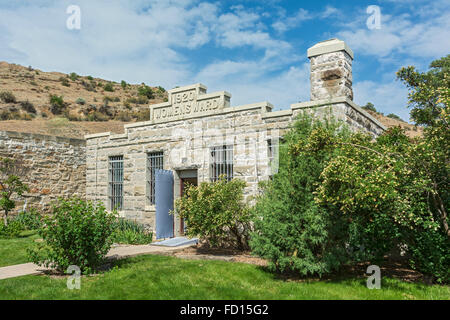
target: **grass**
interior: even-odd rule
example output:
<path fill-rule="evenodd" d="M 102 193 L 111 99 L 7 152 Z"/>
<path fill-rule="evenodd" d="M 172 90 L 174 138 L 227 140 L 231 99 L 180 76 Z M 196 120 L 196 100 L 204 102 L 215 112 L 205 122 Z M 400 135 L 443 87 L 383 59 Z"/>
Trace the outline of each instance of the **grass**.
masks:
<path fill-rule="evenodd" d="M 81 290 L 69 290 L 66 286 L 66 278 L 56 278 L 48 276 L 28 276 L 4 280 L 0 280 L 0 298 L 5 299 L 194 299 L 267 299 L 271 300 L 286 299 L 450 299 L 450 288 L 446 286 L 428 286 L 420 284 L 409 283 L 383 277 L 381 290 L 370 290 L 366 288 L 365 279 L 343 279 L 328 281 L 289 281 L 283 280 L 259 267 L 249 264 L 204 260 L 185 260 L 172 257 L 151 255 L 132 258 L 116 262 L 116 268 L 98 275 L 81 278 Z"/>
<path fill-rule="evenodd" d="M 39 238 L 36 231 L 23 231 L 19 237 L 10 239 L 4 239 L 0 238 L 0 267 L 17 264 L 25 263 L 29 262 L 27 256 L 26 249 L 32 247 L 35 239 Z"/>

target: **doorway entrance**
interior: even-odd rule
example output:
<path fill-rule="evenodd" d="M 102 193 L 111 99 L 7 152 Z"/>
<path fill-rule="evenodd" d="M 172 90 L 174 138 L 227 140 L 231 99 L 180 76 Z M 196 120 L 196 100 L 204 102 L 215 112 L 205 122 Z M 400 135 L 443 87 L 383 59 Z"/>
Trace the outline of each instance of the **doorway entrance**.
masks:
<path fill-rule="evenodd" d="M 184 196 L 186 192 L 187 187 L 190 185 L 196 186 L 198 185 L 197 170 L 184 170 L 186 171 L 182 171 L 179 173 L 180 179 L 180 196 Z M 186 226 L 183 218 L 180 218 L 179 228 L 179 232 L 182 237 L 184 235 L 186 230 Z"/>

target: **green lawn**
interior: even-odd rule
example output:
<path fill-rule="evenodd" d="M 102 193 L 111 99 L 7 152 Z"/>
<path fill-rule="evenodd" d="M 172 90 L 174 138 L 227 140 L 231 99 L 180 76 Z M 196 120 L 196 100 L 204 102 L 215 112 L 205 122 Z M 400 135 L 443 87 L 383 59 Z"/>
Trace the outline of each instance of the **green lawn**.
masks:
<path fill-rule="evenodd" d="M 81 278 L 81 290 L 70 290 L 66 288 L 66 279 L 62 278 L 57 279 L 46 276 L 29 276 L 4 280 L 0 280 L 0 298 L 5 299 L 450 299 L 450 286 L 429 286 L 408 283 L 392 279 L 383 279 L 381 290 L 370 290 L 365 287 L 365 279 L 349 279 L 329 281 L 314 281 L 302 282 L 281 280 L 274 275 L 254 265 L 219 261 L 187 260 L 164 256 L 142 256 L 119 261 L 117 268 L 95 276 Z"/>
<path fill-rule="evenodd" d="M 4 239 L 0 238 L 0 267 L 17 264 L 29 262 L 27 258 L 26 249 L 30 247 L 34 244 L 34 240 L 39 237 L 35 231 L 23 231 L 20 237 L 11 239 Z"/>

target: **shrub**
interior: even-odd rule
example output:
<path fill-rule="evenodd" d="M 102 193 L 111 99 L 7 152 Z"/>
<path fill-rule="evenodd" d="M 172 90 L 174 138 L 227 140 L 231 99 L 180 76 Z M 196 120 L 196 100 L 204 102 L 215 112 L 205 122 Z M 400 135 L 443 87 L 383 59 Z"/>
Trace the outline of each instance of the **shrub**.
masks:
<path fill-rule="evenodd" d="M 13 118 L 12 113 L 6 110 L 2 110 L 0 113 L 0 120 L 9 120 L 14 119 L 14 116 Z"/>
<path fill-rule="evenodd" d="M 107 83 L 106 85 L 105 83 L 104 90 L 110 92 L 114 92 L 114 89 L 112 84 L 111 83 Z"/>
<path fill-rule="evenodd" d="M 95 89 L 96 85 L 94 81 L 88 82 L 87 82 L 83 80 L 81 80 L 81 83 L 87 91 L 95 91 Z"/>
<path fill-rule="evenodd" d="M 33 104 L 27 100 L 20 103 L 21 106 L 24 111 L 31 113 L 36 114 L 37 111 L 36 110 Z"/>
<path fill-rule="evenodd" d="M 350 240 L 354 248 L 358 245 L 363 246 L 366 257 L 376 263 L 397 244 L 404 244 L 412 267 L 430 277 L 436 282 L 445 283 L 450 281 L 449 265 L 450 261 L 450 242 L 449 233 L 445 226 L 446 218 L 439 209 L 448 207 L 448 197 L 440 198 L 440 194 L 445 196 L 448 189 L 445 185 L 448 174 L 447 172 L 445 140 L 439 137 L 439 145 L 433 147 L 425 137 L 416 138 L 412 143 L 400 127 L 390 129 L 374 141 L 370 135 L 354 134 L 349 142 L 340 141 L 339 154 L 332 159 L 322 173 L 323 180 L 316 193 L 316 199 L 320 205 L 347 218 L 354 232 Z M 443 206 L 436 206 L 441 199 Z M 441 185 L 434 182 L 441 181 Z"/>
<path fill-rule="evenodd" d="M 251 212 L 249 208 L 243 201 L 243 191 L 246 185 L 245 181 L 238 179 L 234 179 L 228 182 L 223 175 L 217 182 L 202 182 L 198 187 L 192 186 L 188 187 L 184 196 L 176 201 L 176 211 L 185 221 L 188 226 L 187 233 L 188 236 L 198 236 L 212 247 L 218 246 L 235 248 L 243 250 L 248 249 L 249 234 L 251 227 Z"/>
<path fill-rule="evenodd" d="M 35 248 L 28 251 L 31 261 L 39 265 L 49 267 L 54 267 L 59 271 L 63 272 L 71 265 L 76 265 L 86 274 L 93 272 L 104 262 L 104 259 L 112 244 L 112 235 L 114 231 L 114 227 L 115 215 L 107 212 L 104 206 L 100 203 L 96 203 L 75 198 L 66 200 L 60 199 L 58 204 L 54 206 L 52 215 L 44 218 L 45 226 L 38 231 L 44 241 Z"/>
<path fill-rule="evenodd" d="M 126 81 L 122 80 L 121 83 L 121 87 L 125 90 L 126 89 L 128 85 Z"/>
<path fill-rule="evenodd" d="M 49 100 L 49 101 L 51 105 L 50 111 L 54 114 L 57 115 L 62 114 L 62 113 L 66 106 L 62 96 L 52 95 L 50 95 Z"/>
<path fill-rule="evenodd" d="M 73 81 L 74 81 L 78 80 L 79 76 L 74 72 L 72 72 L 71 74 L 70 72 L 69 78 Z"/>
<path fill-rule="evenodd" d="M 148 244 L 152 242 L 152 233 L 146 231 L 143 225 L 131 220 L 120 218 L 118 218 L 115 223 L 114 229 L 115 229 L 113 236 L 113 242 L 121 244 Z"/>
<path fill-rule="evenodd" d="M 70 87 L 70 84 L 67 78 L 64 77 L 60 77 L 59 80 L 63 86 Z"/>
<path fill-rule="evenodd" d="M 82 118 L 66 110 L 65 112 L 64 110 L 63 117 L 69 120 L 70 121 L 82 121 Z"/>
<path fill-rule="evenodd" d="M 16 98 L 12 92 L 8 91 L 3 91 L 1 92 L 0 93 L 0 100 L 1 100 L 5 103 L 16 103 Z"/>
<path fill-rule="evenodd" d="M 87 76 L 87 79 L 91 81 L 95 79 L 91 76 Z"/>
<path fill-rule="evenodd" d="M 8 225 L 0 224 L 0 237 L 3 238 L 13 238 L 18 237 L 23 230 L 24 230 L 24 226 L 23 225 L 19 220 L 13 219 L 8 219 Z"/>
<path fill-rule="evenodd" d="M 23 114 L 20 117 L 21 120 L 30 121 L 34 118 L 33 116 L 27 113 Z"/>
<path fill-rule="evenodd" d="M 105 105 L 108 105 L 108 103 L 113 101 L 113 98 L 109 96 L 104 96 L 103 99 L 103 103 L 104 101 Z"/>
<path fill-rule="evenodd" d="M 105 104 L 105 105 L 100 106 L 98 109 L 99 112 L 110 117 L 112 116 L 112 114 L 110 110 L 110 107 Z"/>
<path fill-rule="evenodd" d="M 142 96 L 147 97 L 149 99 L 154 99 L 154 96 L 152 88 L 148 86 L 143 83 L 139 88 L 138 86 L 138 94 Z"/>
<path fill-rule="evenodd" d="M 129 112 L 125 111 L 120 111 L 115 117 L 115 119 L 120 121 L 127 122 L 131 121 L 132 118 Z"/>
<path fill-rule="evenodd" d="M 149 108 L 146 108 L 139 111 L 135 114 L 137 120 L 140 121 L 148 121 L 150 118 L 150 112 Z"/>
<path fill-rule="evenodd" d="M 149 98 L 148 100 L 147 96 L 139 96 L 136 101 L 136 103 L 141 105 L 146 104 L 149 102 Z"/>
<path fill-rule="evenodd" d="M 88 121 L 108 121 L 109 119 L 109 117 L 107 115 L 103 114 L 99 111 L 94 111 L 94 112 L 88 115 L 87 118 Z"/>
<path fill-rule="evenodd" d="M 280 152 L 279 172 L 273 176 L 273 180 L 262 185 L 262 194 L 257 200 L 256 205 L 255 230 L 252 234 L 250 243 L 253 253 L 269 260 L 269 268 L 274 271 L 281 272 L 294 272 L 303 276 L 314 275 L 323 275 L 339 268 L 342 263 L 346 262 L 346 254 L 345 245 L 348 238 L 345 220 L 339 215 L 334 215 L 317 204 L 314 199 L 314 194 L 321 181 L 321 173 L 326 164 L 333 157 L 334 147 L 322 142 L 326 137 L 347 134 L 346 130 L 339 130 L 338 124 L 328 121 L 313 120 L 310 116 L 301 115 L 292 128 L 285 137 L 285 143 L 281 145 Z"/>
<path fill-rule="evenodd" d="M 36 230 L 42 227 L 43 225 L 43 217 L 40 212 L 33 208 L 32 208 L 27 211 L 23 211 L 21 212 L 17 215 L 16 216 L 14 220 L 20 222 L 25 230 Z"/>
<path fill-rule="evenodd" d="M 76 103 L 80 105 L 85 105 L 86 101 L 86 100 L 80 97 L 81 98 L 77 98 Z"/>
<path fill-rule="evenodd" d="M 4 220 L 4 224 L 7 225 L 8 221 L 8 215 L 11 210 L 15 208 L 16 204 L 15 200 L 16 196 L 21 197 L 25 192 L 29 191 L 29 187 L 24 183 L 23 183 L 21 179 L 26 176 L 28 169 L 22 160 L 20 160 L 9 158 L 4 158 L 0 157 L 0 209 L 4 212 L 3 216 Z"/>

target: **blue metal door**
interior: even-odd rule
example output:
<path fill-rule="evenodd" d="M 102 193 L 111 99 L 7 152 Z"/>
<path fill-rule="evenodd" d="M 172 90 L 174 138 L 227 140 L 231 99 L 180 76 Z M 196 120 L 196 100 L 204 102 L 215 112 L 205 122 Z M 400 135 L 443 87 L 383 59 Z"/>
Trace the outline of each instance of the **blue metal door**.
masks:
<path fill-rule="evenodd" d="M 155 194 L 156 216 L 156 238 L 159 239 L 165 238 L 169 238 L 174 236 L 174 216 L 168 213 L 173 210 L 174 192 L 173 188 L 174 184 L 174 179 L 172 171 L 156 169 L 155 172 Z"/>

